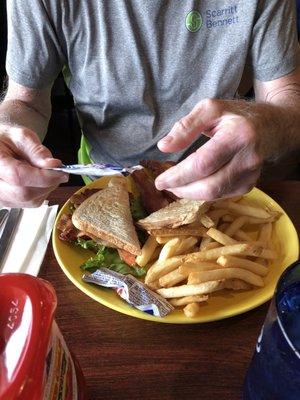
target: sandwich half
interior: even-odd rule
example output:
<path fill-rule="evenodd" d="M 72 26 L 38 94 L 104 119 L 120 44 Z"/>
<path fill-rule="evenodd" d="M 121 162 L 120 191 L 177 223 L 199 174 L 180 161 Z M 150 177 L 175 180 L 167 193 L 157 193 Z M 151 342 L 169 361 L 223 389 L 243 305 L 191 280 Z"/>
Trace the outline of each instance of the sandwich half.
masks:
<path fill-rule="evenodd" d="M 126 181 L 124 177 L 115 177 L 110 180 L 107 187 L 95 193 L 88 198 L 76 208 L 72 216 L 72 222 L 76 228 L 83 232 L 94 240 L 106 246 L 126 251 L 134 255 L 141 255 L 141 250 L 140 245 L 130 210 L 129 195 L 126 185 Z"/>

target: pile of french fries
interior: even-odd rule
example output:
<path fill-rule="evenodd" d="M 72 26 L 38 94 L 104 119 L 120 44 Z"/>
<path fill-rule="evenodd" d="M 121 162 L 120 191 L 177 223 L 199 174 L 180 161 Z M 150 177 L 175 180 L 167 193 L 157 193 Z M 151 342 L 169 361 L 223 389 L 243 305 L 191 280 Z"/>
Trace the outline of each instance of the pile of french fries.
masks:
<path fill-rule="evenodd" d="M 240 290 L 246 290 L 264 286 L 264 278 L 268 273 L 269 265 L 277 256 L 272 240 L 273 222 L 279 218 L 282 213 L 262 207 L 253 206 L 247 203 L 247 199 L 239 197 L 227 200 L 222 200 L 212 203 L 208 211 L 198 216 L 196 222 L 176 228 L 150 230 L 147 240 L 142 249 L 142 254 L 138 256 L 136 261 L 138 265 L 147 269 L 145 284 L 165 298 L 174 306 L 182 308 L 186 317 L 196 317 L 201 311 L 201 303 L 207 301 L 212 293 L 223 289 Z"/>

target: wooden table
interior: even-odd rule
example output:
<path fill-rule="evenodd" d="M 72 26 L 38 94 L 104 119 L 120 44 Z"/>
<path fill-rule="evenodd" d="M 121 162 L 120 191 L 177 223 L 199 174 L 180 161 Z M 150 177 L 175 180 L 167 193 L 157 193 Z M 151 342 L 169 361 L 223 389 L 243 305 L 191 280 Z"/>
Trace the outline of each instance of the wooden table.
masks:
<path fill-rule="evenodd" d="M 268 308 L 268 303 L 239 316 L 216 322 L 203 324 L 181 325 L 160 324 L 133 318 L 116 312 L 101 305 L 85 295 L 71 283 L 61 270 L 54 255 L 50 244 L 41 271 L 41 276 L 54 284 L 58 297 L 57 322 L 70 348 L 74 352 L 82 367 L 86 380 L 89 400 L 108 399 L 177 399 L 236 400 L 241 399 L 241 391 L 244 377 L 262 324 Z M 287 211 L 300 233 L 300 182 L 293 181 L 270 184 L 261 188 L 277 201 Z M 78 187 L 62 187 L 53 192 L 50 198 L 51 203 L 62 204 Z"/>

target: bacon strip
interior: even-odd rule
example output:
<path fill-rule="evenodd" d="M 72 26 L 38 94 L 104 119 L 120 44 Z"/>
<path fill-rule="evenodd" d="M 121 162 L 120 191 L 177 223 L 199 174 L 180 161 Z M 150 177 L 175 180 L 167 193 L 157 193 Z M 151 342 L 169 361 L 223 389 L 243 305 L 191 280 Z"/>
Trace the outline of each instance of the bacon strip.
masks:
<path fill-rule="evenodd" d="M 141 160 L 140 162 L 140 166 L 141 165 L 148 169 L 152 174 L 154 178 L 154 179 L 168 169 L 176 164 L 175 162 L 171 161 L 167 161 L 147 160 Z"/>
<path fill-rule="evenodd" d="M 102 189 L 85 189 L 85 190 L 79 193 L 76 193 L 71 196 L 70 201 L 74 206 L 76 208 L 84 201 L 93 194 L 97 192 Z"/>
<path fill-rule="evenodd" d="M 144 169 L 134 171 L 131 175 L 140 193 L 142 203 L 146 211 L 150 214 L 153 212 L 165 207 L 169 204 L 169 202 L 162 192 L 158 191 L 155 186 L 154 182 L 147 174 Z"/>
<path fill-rule="evenodd" d="M 155 178 L 176 164 L 175 162 L 171 161 L 165 161 L 163 162 L 155 160 L 142 160 L 141 159 L 140 164 L 149 170 L 155 180 Z M 169 203 L 178 200 L 178 197 L 174 194 L 165 190 L 163 192 L 164 196 L 168 199 Z"/>
<path fill-rule="evenodd" d="M 72 215 L 70 214 L 63 214 L 59 220 L 57 224 L 57 230 L 60 231 L 59 238 L 64 241 L 71 242 L 75 242 L 80 232 L 73 224 L 72 221 Z"/>

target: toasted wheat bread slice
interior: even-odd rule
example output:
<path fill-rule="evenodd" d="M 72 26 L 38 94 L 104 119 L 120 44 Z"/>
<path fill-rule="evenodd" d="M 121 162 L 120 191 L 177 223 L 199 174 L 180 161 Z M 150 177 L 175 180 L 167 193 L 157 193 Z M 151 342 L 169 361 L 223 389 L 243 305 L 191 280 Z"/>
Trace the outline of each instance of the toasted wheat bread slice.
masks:
<path fill-rule="evenodd" d="M 126 183 L 122 177 L 112 178 L 107 187 L 92 195 L 83 202 L 74 212 L 72 217 L 72 221 L 76 228 L 101 239 L 109 244 L 113 247 L 123 249 L 135 255 L 139 255 L 141 252 L 140 245 L 131 215 L 128 192 L 126 188 Z"/>
<path fill-rule="evenodd" d="M 169 204 L 169 205 L 151 214 L 147 217 L 138 221 L 138 225 L 148 231 L 155 229 L 166 228 L 174 228 L 194 222 L 200 214 L 206 212 L 210 206 L 209 202 L 193 200 L 181 199 Z"/>

